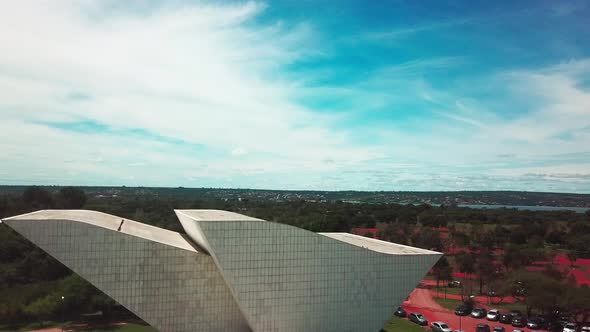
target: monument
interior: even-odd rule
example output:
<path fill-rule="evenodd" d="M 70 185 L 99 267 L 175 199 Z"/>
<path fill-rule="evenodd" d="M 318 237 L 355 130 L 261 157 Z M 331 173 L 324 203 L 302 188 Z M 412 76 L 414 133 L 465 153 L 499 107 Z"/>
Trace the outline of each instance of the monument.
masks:
<path fill-rule="evenodd" d="M 346 332 L 377 332 L 439 258 L 441 253 L 344 233 L 315 233 L 288 225 L 266 221 L 231 212 L 215 210 L 174 210 L 186 233 L 182 234 L 123 218 L 94 211 L 80 210 L 43 210 L 1 220 L 6 224 L 154 327 L 163 332 L 247 332 L 318 332 L 323 331 Z"/>

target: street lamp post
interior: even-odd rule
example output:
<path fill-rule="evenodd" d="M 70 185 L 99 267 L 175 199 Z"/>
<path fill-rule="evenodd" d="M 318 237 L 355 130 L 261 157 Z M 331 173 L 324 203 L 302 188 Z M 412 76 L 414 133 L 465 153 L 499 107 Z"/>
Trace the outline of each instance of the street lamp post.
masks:
<path fill-rule="evenodd" d="M 64 301 L 65 297 L 63 296 L 61 296 L 61 332 L 64 332 Z"/>
<path fill-rule="evenodd" d="M 461 301 L 464 302 L 464 297 L 463 299 L 464 293 L 464 279 L 463 281 L 460 286 L 461 286 Z M 463 332 L 462 329 L 462 317 L 463 316 L 459 315 L 459 331 Z"/>

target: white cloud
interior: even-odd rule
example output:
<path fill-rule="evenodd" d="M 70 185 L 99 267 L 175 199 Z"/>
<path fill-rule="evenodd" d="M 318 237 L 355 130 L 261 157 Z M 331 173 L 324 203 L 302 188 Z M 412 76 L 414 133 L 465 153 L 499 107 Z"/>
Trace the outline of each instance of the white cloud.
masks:
<path fill-rule="evenodd" d="M 570 133 L 586 128 L 590 125 L 590 92 L 579 87 L 579 79 L 590 75 L 590 63 L 588 59 L 577 61 L 571 61 L 535 71 L 515 71 L 505 75 L 505 80 L 522 96 L 531 100 L 535 100 L 539 105 L 530 112 L 520 112 L 524 114 L 516 117 L 513 121 L 507 122 L 503 128 L 498 128 L 505 136 L 526 141 L 537 144 L 558 144 L 567 149 L 567 145 L 574 145 L 577 150 L 587 151 L 590 142 L 586 141 L 570 142 L 556 141 L 554 136 L 564 133 Z M 555 151 L 561 151 L 558 147 Z"/>
<path fill-rule="evenodd" d="M 140 1 L 125 2 L 84 0 L 76 1 L 19 1 L 0 7 L 0 131 L 3 135 L 0 144 L 0 182 L 20 183 L 25 182 L 111 184 L 234 186 L 323 189 L 452 189 L 517 188 L 519 179 L 529 174 L 560 174 L 550 178 L 556 189 L 567 175 L 585 174 L 590 143 L 590 93 L 578 84 L 590 75 L 590 59 L 579 59 L 538 69 L 513 70 L 493 76 L 451 82 L 445 87 L 430 85 L 427 77 L 434 70 L 458 69 L 471 61 L 461 57 L 422 58 L 378 69 L 366 79 L 348 85 L 314 86 L 309 79 L 285 70 L 296 61 L 324 55 L 312 22 L 291 23 L 276 21 L 260 25 L 256 20 L 267 7 L 258 2 L 161 4 L 151 7 Z M 332 113 L 315 112 L 293 101 L 316 97 L 342 101 L 345 106 L 335 106 Z M 43 123 L 64 123 L 86 121 L 101 123 L 107 131 L 64 131 Z M 375 116 L 385 121 L 357 123 L 345 129 L 340 122 Z M 512 102 L 527 101 L 526 111 L 511 112 Z M 581 155 L 577 161 L 558 159 L 563 154 Z M 482 90 L 500 100 L 478 98 Z M 413 116 L 413 112 L 430 112 L 431 116 Z M 409 115 L 404 121 L 396 119 L 399 114 Z M 304 75 L 321 75 L 321 69 Z M 555 138 L 567 132 L 569 139 Z M 462 25 L 470 22 L 457 21 L 450 25 Z M 413 34 L 412 29 L 400 33 Z"/>
<path fill-rule="evenodd" d="M 246 155 L 247 153 L 248 155 L 248 150 L 247 150 L 243 148 L 236 148 L 231 151 L 231 153 L 232 155 L 237 157 Z"/>
<path fill-rule="evenodd" d="M 429 185 L 444 189 L 458 188 L 445 178 L 462 178 L 463 188 L 494 189 L 510 188 L 517 189 L 520 184 L 536 185 L 527 174 L 536 173 L 559 174 L 550 185 L 553 190 L 574 190 L 588 192 L 588 183 L 580 180 L 579 174 L 588 173 L 583 171 L 590 163 L 590 91 L 580 86 L 579 82 L 590 75 L 590 68 L 587 58 L 537 69 L 505 71 L 494 76 L 479 78 L 483 85 L 474 84 L 473 78 L 463 83 L 460 78 L 445 88 L 435 88 L 423 81 L 417 85 L 412 80 L 404 82 L 409 86 L 415 86 L 413 90 L 402 90 L 400 94 L 408 93 L 405 97 L 425 100 L 429 105 L 422 106 L 421 111 L 430 109 L 431 114 L 441 117 L 422 117 L 414 121 L 390 121 L 385 125 L 375 124 L 374 130 L 381 136 L 383 142 L 391 142 L 387 157 L 364 173 L 395 169 L 398 163 L 421 164 L 426 167 L 408 166 L 406 176 L 397 172 L 389 178 L 406 178 L 410 175 L 416 176 Z M 472 97 L 482 95 L 482 91 L 494 97 L 488 98 Z M 548 184 L 539 180 L 535 183 L 542 189 Z M 439 179 L 430 179 L 428 174 L 440 174 Z M 469 173 L 479 177 L 478 181 L 466 177 Z M 564 180 L 563 174 L 572 174 L 568 181 Z M 579 181 L 577 186 L 571 186 L 571 181 Z M 489 182 L 485 187 L 483 180 L 487 177 Z"/>
<path fill-rule="evenodd" d="M 5 153 L 0 158 L 3 163 L 12 163 L 12 152 L 19 151 L 23 165 L 40 155 L 57 160 L 63 157 L 77 161 L 76 172 L 94 172 L 106 176 L 112 172 L 126 173 L 123 166 L 97 170 L 98 163 L 86 161 L 83 150 L 100 151 L 100 139 L 112 143 L 115 150 L 102 152 L 111 157 L 120 153 L 129 159 L 150 159 L 152 145 L 126 138 L 126 144 L 117 143 L 113 137 L 62 132 L 29 123 L 93 121 L 120 131 L 140 129 L 162 137 L 171 138 L 242 156 L 256 152 L 267 171 L 278 171 L 298 167 L 325 169 L 325 158 L 346 162 L 361 162 L 378 154 L 377 149 L 356 147 L 345 132 L 329 129 L 334 119 L 327 115 L 316 114 L 290 101 L 297 84 L 288 82 L 281 73 L 284 66 L 316 52 L 307 46 L 314 43 L 312 27 L 305 22 L 293 25 L 277 22 L 262 26 L 253 21 L 266 7 L 261 3 L 163 5 L 156 8 L 134 8 L 142 2 L 131 2 L 128 9 L 115 2 L 106 1 L 18 1 L 0 9 L 0 67 L 0 111 L 5 120 L 0 125 L 0 130 L 15 136 L 11 143 L 4 142 Z M 211 176 L 256 169 L 243 162 L 223 169 L 214 165 L 227 161 L 213 155 L 206 160 L 185 155 L 180 157 L 184 167 L 189 168 L 198 160 Z M 58 172 L 59 165 L 39 167 L 49 173 Z M 42 138 L 28 130 L 52 132 Z M 169 151 L 169 158 L 178 160 L 174 151 Z M 23 177 L 39 178 L 21 172 Z M 85 98 L 70 98 L 82 94 Z M 46 154 L 52 148 L 52 156 Z"/>

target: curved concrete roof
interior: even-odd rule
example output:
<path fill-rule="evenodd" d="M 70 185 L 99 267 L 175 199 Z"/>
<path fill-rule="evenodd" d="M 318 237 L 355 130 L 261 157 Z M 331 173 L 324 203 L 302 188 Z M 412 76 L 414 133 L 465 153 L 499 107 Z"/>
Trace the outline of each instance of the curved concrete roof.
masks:
<path fill-rule="evenodd" d="M 37 220 L 41 222 L 45 220 L 67 220 L 85 223 L 142 238 L 158 242 L 194 252 L 210 252 L 210 247 L 198 224 L 201 221 L 211 222 L 220 221 L 233 221 L 238 222 L 259 221 L 265 222 L 267 221 L 233 212 L 218 210 L 198 209 L 200 210 L 174 210 L 188 236 L 175 232 L 135 221 L 100 212 L 88 210 L 43 210 L 4 219 L 2 220 L 8 223 L 21 220 Z M 440 255 L 442 253 L 403 245 L 346 233 L 316 233 L 332 239 L 377 252 L 394 255 Z M 196 250 L 195 243 L 202 249 Z"/>
<path fill-rule="evenodd" d="M 182 234 L 157 227 L 131 220 L 100 212 L 88 210 L 42 210 L 34 212 L 3 219 L 7 224 L 20 221 L 30 221 L 35 220 L 41 222 L 48 220 L 66 220 L 84 223 L 138 237 L 172 246 L 190 251 L 197 252 L 196 248 Z M 121 228 L 119 232 L 119 225 Z"/>

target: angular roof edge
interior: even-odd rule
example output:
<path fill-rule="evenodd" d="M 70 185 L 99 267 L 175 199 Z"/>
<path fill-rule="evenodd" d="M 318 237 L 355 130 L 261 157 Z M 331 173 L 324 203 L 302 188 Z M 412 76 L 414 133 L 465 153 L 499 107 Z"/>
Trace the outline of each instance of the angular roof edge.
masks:
<path fill-rule="evenodd" d="M 65 220 L 84 223 L 129 235 L 153 241 L 194 252 L 198 252 L 195 247 L 183 234 L 132 220 L 96 211 L 88 210 L 40 210 L 38 211 L 2 219 L 9 227 L 11 221 L 30 221 L 35 220 L 41 222 L 48 220 Z"/>
<path fill-rule="evenodd" d="M 266 222 L 268 221 L 229 211 L 204 209 L 195 209 L 191 210 L 174 210 L 188 235 L 202 248 L 209 253 L 211 249 L 207 241 L 198 224 L 200 222 L 215 222 L 219 221 L 238 222 L 247 222 L 251 221 Z M 314 233 L 325 236 L 338 241 L 377 252 L 394 255 L 443 255 L 441 253 L 434 251 L 374 239 L 347 233 Z"/>
<path fill-rule="evenodd" d="M 199 221 L 215 222 L 220 221 L 245 222 L 251 221 L 266 222 L 267 221 L 233 212 L 220 210 L 201 209 L 197 210 L 174 210 L 187 235 L 132 220 L 92 210 L 42 210 L 7 218 L 0 221 L 7 223 L 10 227 L 10 221 L 29 220 L 67 220 L 84 223 L 138 237 L 195 252 L 210 252 L 210 248 L 205 237 L 202 233 L 198 224 Z M 362 248 L 381 253 L 393 255 L 443 255 L 438 252 L 365 237 L 348 233 L 314 233 L 332 239 Z"/>
<path fill-rule="evenodd" d="M 222 210 L 208 209 L 175 209 L 176 214 L 181 213 L 187 217 L 196 221 L 237 221 L 235 222 L 244 221 L 267 221 L 262 219 L 252 217 L 238 213 L 229 211 Z"/>
<path fill-rule="evenodd" d="M 441 255 L 443 253 L 414 247 L 380 240 L 357 235 L 348 233 L 341 233 L 335 232 L 333 233 L 316 233 L 342 242 L 343 242 L 377 252 L 393 255 Z"/>

